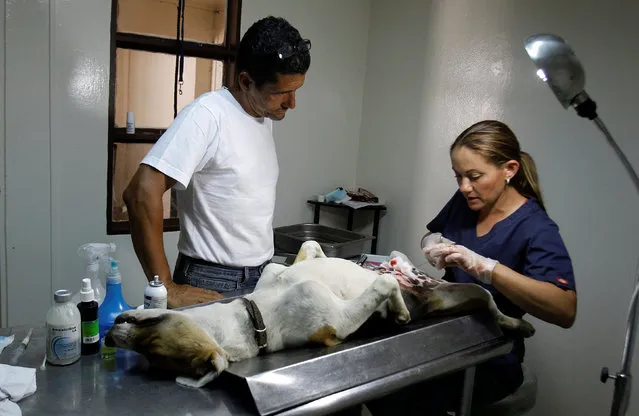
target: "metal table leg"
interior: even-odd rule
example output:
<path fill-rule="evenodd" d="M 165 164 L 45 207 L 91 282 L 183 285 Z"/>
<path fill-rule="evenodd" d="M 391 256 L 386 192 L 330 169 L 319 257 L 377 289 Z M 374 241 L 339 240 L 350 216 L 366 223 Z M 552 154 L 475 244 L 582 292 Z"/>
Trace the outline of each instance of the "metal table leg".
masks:
<path fill-rule="evenodd" d="M 347 227 L 347 230 L 352 231 L 353 229 L 354 218 L 354 214 L 355 210 L 351 208 L 351 209 L 348 210 Z"/>
<path fill-rule="evenodd" d="M 371 254 L 377 254 L 377 246 L 379 230 L 379 224 L 381 212 L 380 210 L 375 210 L 374 213 L 374 218 L 372 235 L 376 238 L 372 240 L 371 247 Z"/>
<path fill-rule="evenodd" d="M 466 369 L 464 375 L 464 381 L 459 416 L 470 416 L 471 412 L 472 397 L 473 393 L 475 372 L 476 368 L 473 366 Z"/>

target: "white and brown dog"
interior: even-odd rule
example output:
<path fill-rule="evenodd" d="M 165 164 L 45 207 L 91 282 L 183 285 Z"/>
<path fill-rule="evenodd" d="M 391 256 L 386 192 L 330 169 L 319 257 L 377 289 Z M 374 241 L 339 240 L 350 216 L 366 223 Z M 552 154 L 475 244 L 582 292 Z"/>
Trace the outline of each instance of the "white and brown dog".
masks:
<path fill-rule="evenodd" d="M 292 267 L 272 263 L 265 268 L 254 291 L 242 298 L 227 302 L 217 302 L 179 311 L 175 310 L 149 309 L 127 311 L 117 317 L 114 325 L 105 336 L 106 345 L 135 351 L 145 356 L 151 365 L 180 374 L 175 380 L 180 384 L 192 387 L 202 387 L 226 369 L 230 362 L 239 361 L 265 353 L 312 344 L 332 346 L 340 343 L 356 331 L 378 311 L 382 317 L 391 317 L 400 324 L 432 314 L 447 315 L 488 309 L 502 329 L 516 331 L 526 337 L 534 335 L 534 328 L 528 322 L 506 316 L 498 310 L 490 293 L 479 285 L 451 283 L 427 277 L 412 266 L 403 254 L 396 252 L 391 253 L 391 261 L 377 270 L 370 270 L 346 259 L 326 257 L 316 241 L 307 241 L 302 246 Z"/>

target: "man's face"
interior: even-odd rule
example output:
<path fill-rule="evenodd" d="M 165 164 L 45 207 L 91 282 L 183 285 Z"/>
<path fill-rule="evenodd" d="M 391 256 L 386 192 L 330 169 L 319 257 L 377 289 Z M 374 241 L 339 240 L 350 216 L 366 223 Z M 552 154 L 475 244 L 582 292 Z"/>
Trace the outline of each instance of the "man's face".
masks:
<path fill-rule="evenodd" d="M 285 116 L 287 110 L 295 108 L 296 102 L 296 91 L 303 86 L 305 79 L 305 74 L 277 74 L 277 81 L 274 83 L 268 83 L 257 89 L 255 83 L 251 82 L 247 89 L 247 96 L 251 110 L 259 117 L 266 117 L 275 120 L 282 120 Z"/>

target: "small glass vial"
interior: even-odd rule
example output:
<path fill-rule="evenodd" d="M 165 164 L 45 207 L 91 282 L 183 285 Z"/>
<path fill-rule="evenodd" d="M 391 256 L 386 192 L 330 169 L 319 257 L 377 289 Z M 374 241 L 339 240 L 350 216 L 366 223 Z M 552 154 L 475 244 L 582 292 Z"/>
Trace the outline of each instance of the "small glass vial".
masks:
<path fill-rule="evenodd" d="M 53 365 L 68 365 L 74 363 L 80 359 L 81 355 L 81 315 L 76 305 L 71 302 L 72 294 L 70 290 L 57 290 L 54 294 L 54 304 L 48 311 L 46 315 L 47 344 L 46 353 L 47 362 Z"/>
<path fill-rule="evenodd" d="M 105 345 L 105 341 L 103 338 L 101 341 L 101 359 L 104 360 L 114 360 L 116 356 L 117 351 L 117 347 L 110 347 Z"/>

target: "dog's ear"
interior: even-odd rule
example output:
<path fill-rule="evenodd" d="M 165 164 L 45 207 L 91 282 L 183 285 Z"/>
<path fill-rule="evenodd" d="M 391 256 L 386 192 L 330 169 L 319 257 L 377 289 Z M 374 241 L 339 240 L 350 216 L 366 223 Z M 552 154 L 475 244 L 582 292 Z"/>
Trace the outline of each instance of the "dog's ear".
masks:
<path fill-rule="evenodd" d="M 228 366 L 228 361 L 222 352 L 218 350 L 212 350 L 197 356 L 191 361 L 191 368 L 195 370 L 196 374 L 201 375 L 213 371 L 220 373 L 224 371 Z"/>
<path fill-rule="evenodd" d="M 222 353 L 218 351 L 212 351 L 196 357 L 191 361 L 191 368 L 196 375 L 201 377 L 197 379 L 188 377 L 177 377 L 176 382 L 183 386 L 193 388 L 200 388 L 212 381 L 223 371 L 228 367 L 228 361 Z"/>

